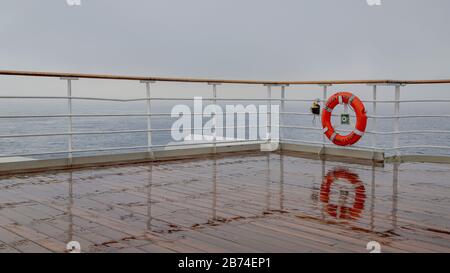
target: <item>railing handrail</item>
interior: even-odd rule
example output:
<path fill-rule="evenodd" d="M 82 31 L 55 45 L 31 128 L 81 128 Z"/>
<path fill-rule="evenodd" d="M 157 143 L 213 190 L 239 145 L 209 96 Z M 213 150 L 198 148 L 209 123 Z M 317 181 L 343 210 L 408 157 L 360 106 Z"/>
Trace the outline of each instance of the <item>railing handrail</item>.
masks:
<path fill-rule="evenodd" d="M 381 85 L 385 84 L 389 85 L 393 85 L 397 84 L 401 85 L 408 84 L 406 85 L 419 84 L 446 84 L 450 83 L 450 79 L 415 80 L 390 80 L 386 79 L 378 80 L 328 80 L 298 81 L 273 81 L 251 80 L 219 79 L 193 78 L 160 77 L 129 76 L 119 75 L 96 74 L 74 73 L 48 72 L 26 71 L 0 70 L 0 75 L 20 76 L 41 77 L 77 78 L 94 79 L 126 80 L 141 81 L 179 82 L 192 83 L 218 83 L 241 84 L 252 84 L 275 85 L 326 85 L 333 84 L 337 85 L 344 84 L 374 84 Z"/>

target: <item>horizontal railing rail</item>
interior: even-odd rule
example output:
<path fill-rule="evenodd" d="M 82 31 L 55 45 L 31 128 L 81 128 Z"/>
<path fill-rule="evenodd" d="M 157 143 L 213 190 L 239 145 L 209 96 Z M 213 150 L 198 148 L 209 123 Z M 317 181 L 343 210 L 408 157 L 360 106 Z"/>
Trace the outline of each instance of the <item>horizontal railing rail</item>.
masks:
<path fill-rule="evenodd" d="M 139 146 L 115 147 L 111 147 L 88 149 L 75 149 L 71 150 L 71 153 L 79 153 L 96 152 L 113 151 L 132 150 L 154 148 L 165 148 L 169 145 L 150 145 L 152 146 L 144 145 Z M 69 152 L 65 150 L 61 151 L 38 152 L 34 153 L 24 153 L 6 156 L 2 155 L 0 158 L 9 157 L 13 156 L 16 157 L 26 157 L 47 155 L 68 154 Z M 265 143 L 265 141 L 259 140 L 237 140 L 227 141 L 217 140 L 215 144 L 260 144 Z M 184 146 L 196 146 L 208 144 L 204 141 L 185 141 L 182 143 L 174 143 L 168 146 L 171 147 Z"/>
<path fill-rule="evenodd" d="M 197 83 L 219 83 L 242 84 L 255 84 L 278 85 L 311 85 L 334 84 L 376 84 L 380 85 L 387 84 L 446 84 L 450 83 L 450 79 L 422 80 L 349 80 L 301 81 L 273 81 L 251 80 L 237 80 L 215 79 L 185 78 L 156 77 L 134 76 L 110 75 L 93 74 L 73 73 L 41 72 L 5 70 L 0 70 L 0 75 L 21 76 L 44 77 L 69 78 L 103 79 L 116 80 L 148 81 L 174 82 Z"/>
<path fill-rule="evenodd" d="M 286 102 L 299 102 L 310 103 L 318 100 L 310 99 L 286 98 L 286 86 L 305 85 L 316 85 L 322 88 L 322 97 L 319 101 L 324 104 L 328 98 L 328 88 L 333 85 L 367 85 L 372 87 L 373 98 L 361 101 L 372 105 L 372 111 L 366 115 L 373 123 L 373 128 L 364 132 L 372 138 L 371 145 L 356 145 L 341 149 L 369 149 L 375 151 L 393 151 L 399 155 L 399 150 L 410 149 L 439 149 L 446 150 L 450 149 L 450 145 L 446 142 L 441 145 L 428 145 L 424 144 L 412 145 L 405 144 L 401 146 L 399 136 L 407 134 L 437 134 L 450 135 L 450 130 L 425 129 L 409 130 L 400 130 L 400 120 L 425 118 L 429 119 L 444 118 L 450 118 L 450 114 L 400 114 L 400 105 L 419 103 L 450 103 L 450 99 L 410 99 L 404 100 L 400 99 L 401 88 L 408 85 L 450 84 L 450 79 L 424 80 L 360 80 L 294 81 L 271 81 L 181 78 L 129 76 L 69 73 L 14 71 L 0 70 L 0 76 L 16 76 L 58 78 L 67 81 L 67 94 L 59 96 L 5 96 L 0 94 L 0 100 L 60 100 L 67 101 L 67 114 L 43 114 L 39 115 L 19 114 L 0 115 L 0 120 L 11 119 L 29 119 L 68 118 L 68 130 L 63 132 L 25 133 L 14 133 L 0 134 L 0 139 L 63 136 L 69 136 L 68 149 L 64 151 L 54 151 L 31 153 L 0 154 L 0 157 L 23 156 L 36 156 L 66 154 L 70 160 L 74 153 L 127 150 L 136 149 L 146 149 L 151 154 L 154 148 L 166 147 L 169 145 L 155 145 L 152 141 L 152 132 L 172 132 L 173 128 L 152 128 L 152 117 L 171 117 L 173 113 L 163 112 L 153 112 L 150 102 L 155 101 L 192 101 L 194 97 L 185 96 L 181 97 L 157 97 L 151 96 L 150 87 L 153 82 L 202 83 L 212 85 L 212 95 L 201 99 L 214 103 L 231 101 L 254 102 L 279 103 L 281 124 L 277 126 L 268 123 L 268 133 L 274 126 L 279 128 L 281 132 L 280 138 L 275 141 L 301 143 L 329 147 L 336 147 L 322 135 L 322 141 L 315 140 L 305 140 L 283 137 L 283 129 L 314 131 L 322 131 L 321 127 L 294 125 L 284 124 L 283 119 L 287 116 L 312 116 L 310 112 L 300 112 L 286 111 Z M 89 96 L 74 96 L 72 92 L 72 81 L 78 79 L 93 79 L 137 81 L 146 85 L 146 96 L 126 99 L 93 97 Z M 147 145 L 140 145 L 125 147 L 83 149 L 77 149 L 73 147 L 73 137 L 84 135 L 103 135 L 130 134 L 143 133 L 147 134 Z M 114 117 L 141 117 L 147 119 L 147 128 L 143 129 L 79 131 L 73 129 L 74 118 L 111 118 Z M 73 113 L 72 108 L 74 100 L 119 102 L 123 103 L 134 102 L 147 102 L 147 113 L 93 113 L 83 114 Z M 268 89 L 265 97 L 250 98 L 246 97 L 217 97 L 217 87 L 221 84 L 237 84 L 264 85 Z M 395 90 L 395 99 L 389 100 L 382 100 L 377 98 L 377 90 L 378 86 L 393 86 Z M 217 144 L 238 143 L 264 143 L 273 140 L 250 139 L 246 140 L 236 139 L 231 141 L 218 139 L 214 132 L 213 139 L 214 150 Z M 393 104 L 395 113 L 391 115 L 378 115 L 377 104 Z M 378 147 L 377 136 L 394 136 L 394 141 L 392 147 Z M 393 120 L 394 131 L 378 130 L 376 122 L 380 120 Z M 180 143 L 172 143 L 168 146 L 199 145 L 205 145 L 204 141 L 193 140 Z M 215 129 L 225 129 L 258 128 L 258 126 L 248 125 L 244 126 L 214 126 Z M 272 96 L 272 87 L 281 87 L 281 96 L 276 98 Z M 203 129 L 193 127 L 184 129 L 197 132 Z M 193 117 L 204 113 L 191 113 Z M 226 112 L 214 116 L 227 116 Z M 342 132 L 349 132 L 352 130 L 338 130 Z M 334 113 L 332 117 L 339 117 Z"/>
<path fill-rule="evenodd" d="M 146 101 L 146 98 L 124 99 L 99 98 L 95 97 L 83 97 L 51 96 L 0 96 L 0 99 L 47 99 L 51 100 L 53 99 L 60 100 L 58 99 L 65 100 L 69 99 L 76 100 L 85 100 L 100 101 L 123 102 L 127 102 Z M 285 99 L 273 98 L 269 99 L 265 98 L 214 98 L 202 97 L 202 100 L 207 101 L 214 101 L 212 100 L 221 101 L 269 101 L 292 102 L 312 102 L 317 100 L 315 99 Z M 402 100 L 398 101 L 394 100 L 361 100 L 362 102 L 369 103 L 377 102 L 378 103 L 441 103 L 450 103 L 450 100 Z M 194 98 L 183 97 L 179 97 L 175 98 L 171 97 L 153 97 L 150 99 L 157 101 L 157 100 L 166 101 L 176 101 L 191 100 Z M 325 102 L 327 100 L 318 100 L 321 102 Z"/>

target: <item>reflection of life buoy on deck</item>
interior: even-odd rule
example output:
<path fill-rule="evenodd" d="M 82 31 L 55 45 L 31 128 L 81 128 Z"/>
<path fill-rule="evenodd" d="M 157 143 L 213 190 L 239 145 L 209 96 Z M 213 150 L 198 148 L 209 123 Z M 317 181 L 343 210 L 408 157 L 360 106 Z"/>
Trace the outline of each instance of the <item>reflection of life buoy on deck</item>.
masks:
<path fill-rule="evenodd" d="M 366 112 L 364 105 L 360 99 L 356 96 L 351 93 L 347 92 L 339 92 L 330 97 L 326 103 L 322 112 L 322 123 L 324 134 L 335 144 L 339 146 L 350 146 L 354 144 L 360 140 L 364 133 L 366 128 L 367 123 L 367 119 Z M 334 128 L 331 123 L 331 117 L 333 109 L 339 104 L 346 104 L 350 106 L 355 112 L 357 119 L 355 129 L 351 133 L 347 135 L 343 135 L 337 134 Z"/>
<path fill-rule="evenodd" d="M 364 184 L 360 180 L 358 175 L 349 171 L 345 169 L 336 169 L 329 172 L 322 182 L 320 193 L 320 199 L 325 205 L 326 210 L 328 214 L 336 218 L 347 219 L 355 220 L 359 218 L 363 210 L 366 197 Z M 330 198 L 331 188 L 334 182 L 339 179 L 344 180 L 352 184 L 354 191 L 355 195 L 352 207 L 342 206 L 335 205 L 330 203 Z"/>

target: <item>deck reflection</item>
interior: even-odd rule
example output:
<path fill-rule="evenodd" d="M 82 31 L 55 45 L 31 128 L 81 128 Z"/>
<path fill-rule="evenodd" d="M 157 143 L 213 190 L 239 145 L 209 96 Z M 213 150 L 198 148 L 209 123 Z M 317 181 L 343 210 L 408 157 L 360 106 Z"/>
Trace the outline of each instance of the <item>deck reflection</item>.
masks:
<path fill-rule="evenodd" d="M 328 214 L 336 218 L 356 220 L 360 217 L 364 207 L 366 196 L 364 183 L 359 179 L 359 175 L 343 168 L 337 168 L 328 172 L 322 183 L 320 193 L 320 199 L 324 205 L 324 208 Z M 338 204 L 333 204 L 330 200 L 330 196 L 334 194 L 332 188 L 340 180 L 344 180 L 346 184 L 349 184 L 350 188 L 341 186 L 338 192 L 339 196 Z M 350 196 L 349 195 L 355 196 L 349 200 Z"/>
<path fill-rule="evenodd" d="M 442 180 L 450 173 L 450 168 L 445 165 L 393 165 L 384 167 L 359 165 L 333 161 L 315 160 L 292 154 L 268 154 L 252 153 L 151 164 L 140 164 L 6 177 L 0 179 L 0 252 L 62 252 L 69 241 L 79 241 L 84 252 L 271 252 L 366 252 L 366 243 L 373 240 L 380 241 L 385 252 L 420 252 L 425 251 L 450 252 L 449 221 L 450 217 L 448 187 Z"/>

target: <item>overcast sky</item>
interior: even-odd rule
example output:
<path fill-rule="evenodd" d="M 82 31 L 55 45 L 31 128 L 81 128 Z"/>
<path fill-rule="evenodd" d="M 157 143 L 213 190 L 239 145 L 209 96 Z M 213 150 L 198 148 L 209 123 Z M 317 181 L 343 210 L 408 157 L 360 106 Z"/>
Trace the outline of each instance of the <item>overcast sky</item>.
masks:
<path fill-rule="evenodd" d="M 337 79 L 377 79 L 381 78 L 414 79 L 450 78 L 450 0 L 382 0 L 382 6 L 369 6 L 365 0 L 81 0 L 81 6 L 68 6 L 65 0 L 2 0 L 0 11 L 0 69 L 13 70 L 53 71 L 136 75 L 280 80 Z"/>

